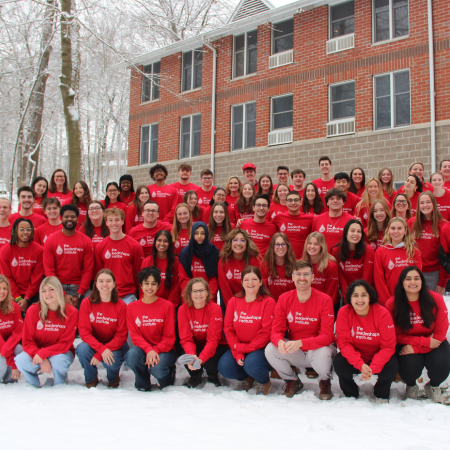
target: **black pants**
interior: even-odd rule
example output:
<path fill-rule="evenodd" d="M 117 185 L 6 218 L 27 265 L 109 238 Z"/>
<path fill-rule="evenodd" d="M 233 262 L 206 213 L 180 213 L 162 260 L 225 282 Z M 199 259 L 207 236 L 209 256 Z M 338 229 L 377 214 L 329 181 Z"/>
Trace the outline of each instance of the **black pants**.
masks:
<path fill-rule="evenodd" d="M 219 345 L 216 350 L 216 353 L 209 359 L 204 363 L 202 367 L 206 370 L 208 376 L 218 376 L 218 365 L 219 361 L 222 356 L 228 349 L 228 347 L 224 345 Z M 190 376 L 198 374 L 200 370 L 191 370 L 185 365 L 186 368 Z M 203 349 L 204 346 L 197 346 L 196 351 L 197 355 L 199 355 Z M 185 354 L 184 350 L 182 350 L 182 354 Z M 200 373 L 204 372 L 202 369 Z"/>
<path fill-rule="evenodd" d="M 339 384 L 345 396 L 359 398 L 359 390 L 357 385 L 353 379 L 353 375 L 361 373 L 342 356 L 342 353 L 338 353 L 335 358 L 333 364 L 335 371 L 339 378 Z M 390 395 L 390 387 L 398 372 L 398 362 L 396 357 L 394 354 L 389 361 L 385 365 L 380 373 L 378 373 L 378 380 L 374 387 L 374 394 L 376 398 L 389 399 Z"/>
<path fill-rule="evenodd" d="M 423 369 L 426 368 L 430 379 L 430 383 L 432 387 L 436 387 L 446 380 L 450 372 L 450 346 L 448 341 L 444 340 L 439 347 L 430 351 L 429 353 L 421 354 L 398 355 L 399 369 L 400 376 L 408 386 L 416 386 L 416 381 L 422 374 Z M 397 346 L 397 353 L 401 350 L 402 346 Z"/>

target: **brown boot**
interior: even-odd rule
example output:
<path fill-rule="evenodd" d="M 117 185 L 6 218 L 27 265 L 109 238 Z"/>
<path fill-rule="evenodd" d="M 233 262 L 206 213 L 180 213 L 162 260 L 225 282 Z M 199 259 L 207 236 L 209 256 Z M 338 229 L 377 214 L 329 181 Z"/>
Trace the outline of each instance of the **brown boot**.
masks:
<path fill-rule="evenodd" d="M 252 390 L 253 385 L 255 381 L 253 377 L 249 377 L 242 383 L 244 384 L 244 388 L 246 391 L 247 393 L 251 388 Z"/>
<path fill-rule="evenodd" d="M 300 379 L 297 378 L 296 380 L 285 380 L 284 390 L 283 395 L 284 395 L 289 398 L 291 398 L 296 394 L 300 392 L 304 387 L 304 386 Z"/>
<path fill-rule="evenodd" d="M 399 373 L 397 373 L 396 378 L 395 376 L 394 382 L 401 382 L 405 383 L 402 379 Z"/>
<path fill-rule="evenodd" d="M 92 382 L 86 383 L 86 387 L 89 388 L 89 389 L 97 386 L 99 382 L 98 377 L 96 377 Z"/>
<path fill-rule="evenodd" d="M 116 380 L 113 382 L 109 382 L 108 385 L 109 388 L 118 388 L 120 384 L 120 375 L 117 375 Z"/>
<path fill-rule="evenodd" d="M 266 384 L 262 384 L 256 381 L 255 380 L 254 385 L 256 389 L 256 395 L 268 395 L 271 385 L 270 379 Z"/>
<path fill-rule="evenodd" d="M 333 396 L 331 389 L 331 383 L 330 379 L 325 379 L 327 380 L 320 380 L 319 382 L 320 388 L 319 399 L 324 400 L 330 400 Z"/>
<path fill-rule="evenodd" d="M 318 373 L 312 368 L 306 368 L 305 371 L 305 375 L 308 377 L 306 378 L 314 379 L 318 378 Z"/>
<path fill-rule="evenodd" d="M 270 374 L 270 378 L 275 379 L 281 379 L 281 378 L 277 371 L 276 370 L 272 370 Z"/>

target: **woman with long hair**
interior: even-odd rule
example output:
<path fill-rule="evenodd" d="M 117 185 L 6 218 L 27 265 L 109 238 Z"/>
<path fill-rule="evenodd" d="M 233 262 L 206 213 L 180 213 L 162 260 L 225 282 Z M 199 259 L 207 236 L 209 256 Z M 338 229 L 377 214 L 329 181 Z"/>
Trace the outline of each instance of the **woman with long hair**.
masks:
<path fill-rule="evenodd" d="M 408 175 L 416 175 L 420 182 L 422 187 L 422 191 L 429 191 L 433 192 L 433 186 L 430 184 L 425 182 L 424 175 L 424 167 L 423 163 L 419 162 L 413 162 L 410 166 L 408 170 Z M 405 191 L 405 186 L 401 186 L 398 192 L 401 193 Z"/>
<path fill-rule="evenodd" d="M 399 365 L 395 353 L 396 338 L 392 318 L 388 311 L 378 303 L 376 293 L 366 280 L 355 280 L 348 288 L 345 299 L 346 305 L 339 312 L 336 323 L 336 331 L 337 341 L 340 352 L 336 355 L 333 365 L 339 380 L 340 387 L 346 397 L 359 397 L 359 389 L 353 378 L 355 374 L 361 374 L 361 380 L 366 381 L 371 380 L 373 375 L 379 375 L 373 391 L 377 403 L 385 403 L 389 401 L 391 385 L 396 377 Z"/>
<path fill-rule="evenodd" d="M 71 305 L 65 303 L 62 285 L 55 276 L 45 277 L 40 286 L 40 303 L 31 305 L 26 314 L 22 339 L 23 352 L 16 356 L 15 361 L 20 372 L 24 374 L 27 382 L 36 387 L 40 387 L 40 381 L 37 373 L 39 369 L 46 374 L 54 373 L 54 385 L 65 383 L 69 368 L 73 361 L 75 352 L 73 345 L 78 319 L 78 310 Z"/>
<path fill-rule="evenodd" d="M 420 251 L 411 234 L 408 225 L 402 218 L 394 217 L 390 221 L 386 229 L 382 244 L 375 253 L 374 270 L 374 284 L 381 304 L 385 305 L 388 299 L 393 295 L 396 284 L 401 272 L 404 267 L 414 266 L 422 267 L 422 260 Z"/>
<path fill-rule="evenodd" d="M 217 187 L 214 191 L 213 197 L 210 201 L 208 206 L 204 208 L 203 216 L 205 223 L 209 223 L 210 218 L 213 206 L 218 202 L 221 202 L 225 204 L 228 210 L 228 214 L 230 219 L 231 224 L 235 225 L 237 221 L 235 205 L 231 208 L 226 199 L 225 189 L 221 188 L 222 187 Z"/>
<path fill-rule="evenodd" d="M 218 265 L 218 279 L 221 291 L 221 294 L 225 308 L 231 298 L 241 290 L 241 275 L 243 270 L 248 266 L 260 267 L 260 252 L 248 233 L 240 228 L 236 228 L 227 235 L 224 245 L 220 253 L 220 259 Z"/>
<path fill-rule="evenodd" d="M 203 221 L 203 217 L 204 207 L 198 205 L 198 198 L 197 193 L 193 190 L 189 190 L 184 193 L 183 199 L 183 203 L 187 204 L 191 210 L 193 223 Z"/>
<path fill-rule="evenodd" d="M 393 186 L 394 180 L 392 172 L 389 168 L 385 167 L 380 170 L 378 174 L 378 178 L 382 185 L 383 190 L 383 194 L 386 200 L 392 205 L 394 199 L 397 194 Z"/>
<path fill-rule="evenodd" d="M 139 185 L 136 190 L 135 195 L 133 199 L 128 205 L 126 213 L 125 226 L 125 233 L 127 233 L 134 227 L 144 222 L 143 211 L 143 207 L 146 202 L 150 199 L 150 192 L 147 186 L 143 185 Z"/>
<path fill-rule="evenodd" d="M 221 385 L 218 375 L 218 364 L 221 357 L 229 349 L 223 334 L 223 316 L 220 306 L 212 301 L 212 294 L 208 283 L 202 278 L 195 278 L 189 281 L 183 294 L 183 302 L 178 311 L 178 328 L 183 354 L 193 355 L 196 361 L 200 364 L 200 368 L 195 368 L 193 362 L 185 365 L 190 377 L 184 385 L 190 388 L 196 388 L 201 382 L 204 368 L 208 377 L 208 382 L 212 383 L 217 387 Z"/>
<path fill-rule="evenodd" d="M 274 192 L 272 178 L 267 174 L 262 174 L 259 179 L 258 182 L 258 186 L 257 195 L 266 194 L 267 194 L 272 197 Z"/>
<path fill-rule="evenodd" d="M 174 220 L 171 233 L 174 245 L 175 253 L 178 256 L 182 249 L 188 246 L 191 234 L 193 221 L 192 220 L 192 214 L 188 205 L 183 203 L 181 203 L 176 206 L 174 214 Z"/>
<path fill-rule="evenodd" d="M 250 219 L 254 217 L 253 207 L 254 205 L 254 199 L 256 192 L 253 184 L 249 182 L 245 182 L 242 186 L 239 193 L 239 197 L 235 205 L 236 220 L 243 219 Z"/>
<path fill-rule="evenodd" d="M 225 189 L 226 197 L 226 202 L 229 204 L 230 208 L 235 209 L 235 205 L 239 197 L 239 194 L 242 184 L 238 176 L 232 176 L 228 178 Z"/>
<path fill-rule="evenodd" d="M 66 172 L 62 169 L 57 169 L 53 172 L 48 188 L 47 197 L 56 197 L 60 202 L 62 206 L 66 203 L 70 203 L 72 198 L 72 192 L 69 188 L 68 182 L 68 178 Z"/>
<path fill-rule="evenodd" d="M 328 250 L 325 238 L 321 232 L 312 232 L 306 239 L 302 259 L 311 262 L 313 268 L 314 278 L 312 283 L 312 287 L 328 295 L 332 298 L 334 304 L 338 304 L 338 288 L 339 282 L 338 269 L 335 257 L 328 253 Z"/>
<path fill-rule="evenodd" d="M 22 338 L 23 326 L 23 322 L 20 307 L 14 300 L 11 291 L 11 287 L 8 278 L 0 273 L 0 366 L 0 382 L 5 383 L 10 383 L 18 380 L 20 373 L 15 363 L 14 356 L 22 352 L 22 346 L 19 344 Z"/>
<path fill-rule="evenodd" d="M 350 183 L 348 191 L 356 195 L 361 198 L 363 195 L 366 188 L 366 177 L 363 169 L 358 167 L 353 169 L 350 173 Z"/>
<path fill-rule="evenodd" d="M 152 249 L 152 254 L 143 260 L 141 269 L 154 266 L 159 269 L 161 277 L 161 283 L 156 295 L 170 301 L 176 307 L 180 304 L 179 260 L 175 253 L 173 239 L 170 233 L 166 230 L 161 230 L 156 233 Z"/>
<path fill-rule="evenodd" d="M 107 373 L 108 387 L 115 388 L 119 387 L 120 380 L 119 372 L 129 347 L 127 343 L 128 330 L 126 320 L 126 304 L 119 298 L 114 275 L 109 269 L 101 269 L 95 277 L 92 291 L 89 298 L 84 300 L 81 304 L 79 313 L 78 326 L 80 336 L 83 342 L 77 346 L 76 351 L 80 363 L 84 370 L 86 388 L 96 387 L 99 381 L 97 366 L 101 363 L 105 366 Z"/>
<path fill-rule="evenodd" d="M 360 221 L 356 219 L 352 219 L 347 222 L 344 228 L 343 236 L 339 244 L 333 248 L 332 253 L 338 263 L 339 284 L 343 297 L 345 298 L 348 287 L 355 280 L 362 279 L 373 285 L 373 277 L 374 249 L 366 241 L 365 233 L 362 225 Z"/>
<path fill-rule="evenodd" d="M 381 183 L 377 178 L 372 178 L 368 180 L 368 181 L 363 195 L 361 201 L 357 204 L 356 209 L 356 216 L 360 218 L 362 223 L 364 227 L 367 227 L 369 217 L 369 213 L 371 205 L 377 200 L 385 200 L 388 204 L 389 208 L 391 206 L 388 202 L 384 197 Z"/>
<path fill-rule="evenodd" d="M 223 247 L 226 237 L 230 231 L 236 227 L 230 222 L 229 212 L 226 203 L 222 202 L 216 202 L 212 207 L 208 226 L 209 236 L 210 242 L 216 246 L 220 251 Z"/>
<path fill-rule="evenodd" d="M 443 176 L 441 172 L 434 172 L 430 178 L 430 182 L 434 190 L 434 196 L 440 213 L 445 220 L 450 220 L 450 192 L 445 189 L 444 186 L 445 181 Z"/>
<path fill-rule="evenodd" d="M 230 348 L 220 359 L 218 369 L 223 377 L 245 382 L 247 392 L 254 386 L 258 395 L 268 395 L 271 386 L 269 373 L 273 370 L 267 361 L 264 350 L 266 346 L 270 341 L 270 335 L 275 302 L 263 282 L 259 268 L 250 265 L 241 272 L 241 289 L 229 301 L 225 316 L 224 330 L 226 338 Z M 252 320 L 247 319 L 252 316 Z"/>
<path fill-rule="evenodd" d="M 404 186 L 402 186 L 403 190 L 411 204 L 411 213 L 413 217 L 416 214 L 417 208 L 417 202 L 420 194 L 423 190 L 422 184 L 418 177 L 414 174 L 408 176 L 405 182 Z M 401 190 L 400 188 L 399 194 Z"/>
<path fill-rule="evenodd" d="M 115 207 L 121 209 L 126 214 L 127 210 L 127 206 L 123 203 L 120 196 L 120 192 L 118 184 L 115 182 L 109 182 L 106 186 L 106 192 L 105 199 L 100 201 L 105 209 L 109 209 Z"/>
<path fill-rule="evenodd" d="M 279 296 L 288 291 L 294 289 L 292 278 L 293 268 L 296 260 L 292 245 L 288 237 L 284 233 L 278 232 L 273 235 L 268 248 L 261 263 L 261 271 L 263 280 L 271 295 L 278 302 Z"/>
<path fill-rule="evenodd" d="M 449 323 L 446 303 L 441 295 L 428 289 L 425 277 L 419 268 L 415 266 L 404 268 L 401 273 L 396 286 L 394 296 L 390 298 L 386 305 L 393 317 L 397 339 L 397 354 L 399 365 L 399 373 L 402 379 L 406 384 L 406 398 L 418 399 L 419 388 L 416 382 L 422 375 L 424 367 L 430 380 L 425 385 L 425 392 L 430 400 L 437 402 L 442 402 L 440 386 L 448 377 L 450 373 L 450 346 L 447 340 L 447 334 Z"/>
<path fill-rule="evenodd" d="M 287 201 L 287 196 L 290 191 L 289 185 L 285 183 L 281 182 L 276 185 L 274 192 L 271 204 L 268 215 L 269 220 L 273 220 L 276 215 L 288 212 Z"/>
<path fill-rule="evenodd" d="M 31 188 L 32 188 L 35 194 L 33 209 L 33 212 L 45 216 L 44 210 L 43 209 L 43 205 L 48 195 L 48 183 L 47 178 L 40 176 L 34 178 L 31 184 Z M 20 204 L 19 206 L 19 212 L 20 210 Z"/>
<path fill-rule="evenodd" d="M 75 183 L 73 188 L 71 204 L 77 205 L 79 212 L 78 222 L 77 225 L 77 229 L 79 229 L 86 219 L 87 215 L 87 205 L 89 205 L 92 200 L 89 188 L 86 182 L 80 180 Z"/>
<path fill-rule="evenodd" d="M 374 251 L 381 246 L 383 239 L 385 231 L 391 218 L 391 212 L 385 200 L 376 200 L 372 205 L 370 209 L 369 214 L 368 226 L 364 230 L 366 237 L 367 242 L 371 245 Z"/>
<path fill-rule="evenodd" d="M 391 213 L 391 217 L 399 217 L 406 221 L 412 217 L 411 208 L 411 203 L 407 195 L 404 193 L 402 194 L 397 194 L 394 199 L 394 204 L 393 202 Z"/>
<path fill-rule="evenodd" d="M 441 244 L 440 236 L 443 234 L 443 227 L 447 223 L 439 212 L 434 195 L 429 190 L 421 193 L 418 199 L 418 208 L 416 216 L 408 221 L 409 226 L 413 237 L 420 250 L 422 258 L 422 271 L 427 283 L 429 289 L 443 295 L 445 294 L 445 288 L 450 276 L 440 265 L 438 258 L 439 248 Z"/>
<path fill-rule="evenodd" d="M 100 243 L 105 237 L 109 236 L 109 229 L 107 226 L 103 215 L 104 209 L 103 205 L 100 201 L 94 200 L 89 203 L 87 210 L 87 215 L 86 220 L 82 226 L 80 227 L 79 232 L 84 234 L 92 240 L 94 251 L 96 246 L 96 245 Z"/>
<path fill-rule="evenodd" d="M 306 184 L 305 189 L 305 193 L 304 197 L 302 201 L 301 212 L 308 214 L 312 214 L 312 215 L 316 216 L 324 213 L 325 208 L 316 185 L 310 182 Z"/>

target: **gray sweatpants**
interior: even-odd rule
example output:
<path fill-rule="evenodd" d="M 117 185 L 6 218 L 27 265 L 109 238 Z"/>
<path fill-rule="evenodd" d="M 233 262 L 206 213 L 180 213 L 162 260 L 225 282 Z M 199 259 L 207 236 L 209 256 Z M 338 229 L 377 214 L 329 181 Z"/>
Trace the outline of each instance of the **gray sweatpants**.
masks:
<path fill-rule="evenodd" d="M 265 355 L 268 362 L 278 373 L 283 380 L 296 380 L 298 377 L 291 365 L 300 369 L 308 367 L 312 367 L 319 375 L 319 380 L 325 380 L 331 377 L 331 369 L 333 360 L 336 353 L 336 348 L 332 345 L 319 348 L 315 350 L 309 350 L 305 352 L 301 349 L 293 353 L 287 353 L 283 355 L 279 352 L 277 347 L 270 342 L 265 349 Z"/>

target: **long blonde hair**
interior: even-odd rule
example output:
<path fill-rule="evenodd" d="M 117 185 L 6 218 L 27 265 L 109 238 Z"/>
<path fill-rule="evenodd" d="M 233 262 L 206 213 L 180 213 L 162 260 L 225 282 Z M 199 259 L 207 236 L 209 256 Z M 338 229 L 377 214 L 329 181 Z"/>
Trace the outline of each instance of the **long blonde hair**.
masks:
<path fill-rule="evenodd" d="M 305 243 L 303 251 L 302 260 L 306 260 L 312 263 L 311 258 L 307 251 L 307 246 L 309 242 L 310 242 L 312 238 L 316 238 L 317 241 L 321 248 L 319 256 L 318 271 L 322 273 L 326 270 L 330 261 L 336 262 L 336 260 L 333 256 L 329 254 L 325 238 L 322 233 L 318 232 L 313 232 L 308 235 L 305 241 Z"/>
<path fill-rule="evenodd" d="M 178 239 L 182 229 L 181 223 L 178 221 L 177 216 L 177 212 L 181 207 L 185 207 L 188 210 L 189 214 L 189 220 L 187 226 L 187 235 L 188 239 L 190 239 L 193 221 L 193 216 L 192 211 L 191 211 L 189 206 L 185 203 L 181 203 L 176 206 L 174 213 L 174 219 L 172 228 L 171 232 L 172 240 L 175 243 Z"/>
<path fill-rule="evenodd" d="M 43 298 L 42 291 L 44 286 L 48 286 L 52 287 L 55 291 L 57 295 L 58 301 L 58 305 L 57 314 L 63 321 L 66 317 L 65 310 L 66 306 L 64 296 L 64 292 L 61 284 L 59 280 L 55 276 L 51 276 L 43 279 L 40 286 L 39 290 L 40 302 L 40 310 L 39 315 L 42 321 L 46 321 L 48 316 L 49 309 Z"/>
<path fill-rule="evenodd" d="M 0 313 L 4 315 L 12 313 L 14 310 L 13 303 L 14 299 L 12 295 L 11 289 L 11 285 L 9 280 L 5 275 L 1 274 L 0 275 L 0 283 L 5 283 L 7 287 L 8 293 L 7 297 L 1 302 L 0 303 Z"/>
<path fill-rule="evenodd" d="M 365 207 L 369 210 L 370 204 L 370 198 L 368 190 L 369 186 L 372 181 L 376 182 L 378 186 L 378 189 L 377 200 L 381 200 L 384 199 L 383 190 L 382 185 L 379 179 L 375 178 L 370 178 L 366 183 L 366 188 L 364 192 L 361 201 L 356 205 L 358 214 L 360 210 Z"/>
<path fill-rule="evenodd" d="M 419 195 L 417 205 L 417 210 L 416 215 L 412 229 L 412 235 L 414 239 L 420 239 L 422 234 L 424 222 L 426 219 L 424 215 L 420 210 L 420 201 L 423 195 L 428 195 L 433 205 L 433 210 L 431 219 L 433 234 L 434 237 L 439 237 L 439 222 L 446 222 L 439 211 L 437 203 L 435 197 L 433 193 L 429 191 L 424 191 Z"/>
<path fill-rule="evenodd" d="M 393 217 L 389 222 L 384 234 L 383 238 L 382 245 L 391 244 L 392 246 L 392 240 L 389 233 L 389 229 L 392 223 L 397 222 L 401 222 L 405 229 L 405 235 L 403 240 L 408 258 L 413 259 L 417 245 L 414 240 L 408 226 L 406 222 L 403 218 L 399 217 Z"/>

